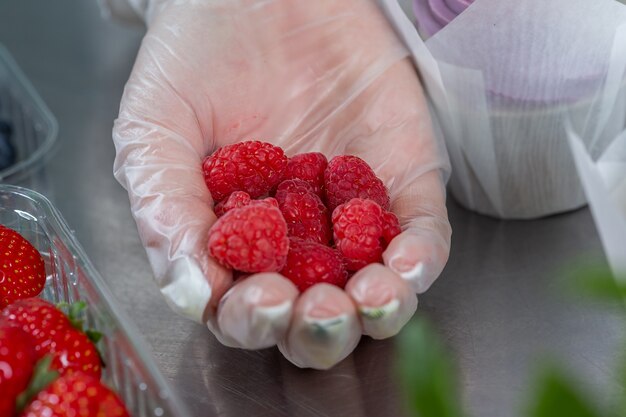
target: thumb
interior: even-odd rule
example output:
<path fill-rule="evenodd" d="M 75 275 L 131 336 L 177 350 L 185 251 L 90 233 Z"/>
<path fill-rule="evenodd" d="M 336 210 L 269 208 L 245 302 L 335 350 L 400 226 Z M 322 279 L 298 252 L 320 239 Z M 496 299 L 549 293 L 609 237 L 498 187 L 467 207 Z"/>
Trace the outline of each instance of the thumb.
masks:
<path fill-rule="evenodd" d="M 131 210 L 158 284 L 165 298 L 174 310 L 197 321 L 204 322 L 208 311 L 216 308 L 218 300 L 232 283 L 231 273 L 210 259 L 207 253 L 207 233 L 216 219 L 210 194 L 204 182 L 201 167 L 202 158 L 209 150 L 210 145 L 203 132 L 211 132 L 210 126 L 201 125 L 179 79 L 171 75 L 178 72 L 175 58 L 157 37 L 149 33 L 145 40 L 122 98 L 119 116 L 114 125 L 113 135 L 116 151 L 114 176 L 128 192 Z M 210 116 L 202 120 L 211 120 Z"/>

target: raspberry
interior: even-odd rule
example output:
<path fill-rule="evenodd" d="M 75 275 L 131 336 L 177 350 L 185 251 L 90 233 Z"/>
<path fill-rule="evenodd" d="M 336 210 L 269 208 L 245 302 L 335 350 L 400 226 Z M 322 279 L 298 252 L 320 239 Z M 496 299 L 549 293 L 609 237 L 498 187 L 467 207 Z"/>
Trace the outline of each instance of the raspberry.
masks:
<path fill-rule="evenodd" d="M 283 200 L 286 195 L 290 193 L 295 193 L 301 196 L 312 193 L 314 193 L 314 189 L 310 184 L 303 180 L 297 179 L 293 179 L 291 180 L 286 180 L 281 182 L 277 188 L 275 196 L 279 203 Z"/>
<path fill-rule="evenodd" d="M 340 253 L 336 250 L 318 243 L 307 241 L 297 238 L 290 238 L 290 247 L 285 267 L 279 272 L 292 281 L 299 289 L 302 292 L 314 284 L 323 282 L 335 285 L 342 288 L 345 286 L 348 277 L 343 258 Z"/>
<path fill-rule="evenodd" d="M 328 244 L 331 238 L 331 233 L 327 210 L 319 197 L 312 190 L 311 186 L 307 183 L 301 180 L 288 180 L 282 182 L 278 187 L 276 196 L 280 209 L 287 224 L 290 238 L 291 236 L 324 244 Z"/>
<path fill-rule="evenodd" d="M 383 183 L 365 161 L 355 156 L 342 155 L 336 157 L 331 160 L 326 169 L 324 177 L 325 181 L 326 199 L 329 210 L 333 210 L 338 206 L 354 198 L 369 199 L 374 201 L 380 205 L 383 209 L 388 210 L 390 203 L 387 190 Z"/>
<path fill-rule="evenodd" d="M 318 196 L 323 197 L 324 177 L 324 173 L 328 163 L 326 157 L 321 153 L 314 152 L 296 155 L 289 159 L 287 166 L 283 174 L 283 180 L 299 179 L 309 183 Z"/>
<path fill-rule="evenodd" d="M 252 198 L 257 198 L 265 195 L 279 183 L 282 177 L 282 173 L 287 165 L 288 160 L 282 149 L 267 143 L 256 141 L 247 141 L 230 145 L 220 148 L 214 153 L 205 158 L 203 162 L 203 170 L 205 182 L 215 201 L 220 201 L 226 198 L 235 191 L 244 191 Z"/>
<path fill-rule="evenodd" d="M 278 208 L 274 207 L 271 202 L 259 201 L 244 207 L 230 210 L 219 219 L 209 231 L 208 246 L 210 254 L 221 263 L 230 268 L 245 272 L 277 272 L 284 266 L 289 246 L 289 241 L 287 235 L 287 226 Z"/>
<path fill-rule="evenodd" d="M 276 199 L 272 197 L 266 197 L 268 198 L 257 200 L 253 200 L 248 204 L 251 205 L 266 205 L 264 206 L 279 208 L 279 205 Z"/>
<path fill-rule="evenodd" d="M 251 200 L 250 197 L 246 192 L 236 191 L 229 196 L 229 198 L 218 203 L 215 207 L 215 213 L 218 218 L 222 217 L 227 212 L 231 210 L 249 205 L 253 205 L 264 204 L 278 208 L 279 205 L 276 199 L 271 197 L 259 200 Z"/>
<path fill-rule="evenodd" d="M 227 212 L 231 210 L 236 208 L 240 208 L 249 204 L 251 200 L 250 196 L 246 192 L 240 191 L 235 191 L 227 199 L 220 202 L 215 206 L 215 213 L 218 218 L 222 216 Z"/>
<path fill-rule="evenodd" d="M 351 271 L 356 271 L 369 264 L 381 261 L 383 252 L 389 243 L 400 231 L 398 219 L 394 214 L 383 210 L 375 201 L 362 199 L 353 199 L 348 202 L 336 208 L 332 216 L 334 236 L 336 247 L 346 259 L 347 269 Z"/>

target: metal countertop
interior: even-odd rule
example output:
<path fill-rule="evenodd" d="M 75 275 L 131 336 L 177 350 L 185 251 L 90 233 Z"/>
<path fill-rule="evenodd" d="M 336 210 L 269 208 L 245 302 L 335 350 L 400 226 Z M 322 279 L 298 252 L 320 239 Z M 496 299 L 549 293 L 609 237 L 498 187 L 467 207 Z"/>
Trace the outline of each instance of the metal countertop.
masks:
<path fill-rule="evenodd" d="M 126 193 L 111 176 L 114 151 L 110 132 L 123 89 L 143 33 L 102 20 L 95 2 L 22 0 L 0 3 L 0 42 L 8 48 L 60 122 L 60 144 L 44 169 L 46 181 L 35 188 L 47 195 L 62 212 L 95 265 L 147 339 L 160 368 L 197 416 L 320 416 L 373 417 L 402 415 L 399 394 L 389 368 L 393 358 L 393 341 L 375 341 L 364 338 L 354 354 L 329 372 L 300 370 L 287 363 L 276 349 L 253 352 L 223 348 L 204 327 L 172 314 L 157 290 L 129 208 Z M 555 275 L 564 262 L 583 256 L 601 254 L 599 239 L 587 209 L 532 222 L 504 222 L 473 214 L 449 202 L 449 212 L 454 231 L 452 253 L 446 270 L 429 292 L 421 297 L 418 314 L 429 317 L 457 358 L 465 404 L 473 417 L 519 416 L 538 359 L 548 356 L 575 367 L 577 377 L 602 400 L 608 398 L 616 389 L 608 383 L 621 336 L 622 323 L 615 308 L 593 306 L 560 295 Z"/>

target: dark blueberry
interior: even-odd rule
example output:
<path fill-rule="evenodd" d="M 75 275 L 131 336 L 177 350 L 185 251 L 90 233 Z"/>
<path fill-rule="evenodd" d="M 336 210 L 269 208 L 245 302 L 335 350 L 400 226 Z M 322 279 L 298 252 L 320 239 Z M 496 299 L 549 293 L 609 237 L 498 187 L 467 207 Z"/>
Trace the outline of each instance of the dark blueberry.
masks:
<path fill-rule="evenodd" d="M 0 122 L 0 170 L 4 170 L 12 165 L 16 162 L 16 154 L 15 149 L 11 141 L 12 129 L 11 124 L 1 121 Z"/>

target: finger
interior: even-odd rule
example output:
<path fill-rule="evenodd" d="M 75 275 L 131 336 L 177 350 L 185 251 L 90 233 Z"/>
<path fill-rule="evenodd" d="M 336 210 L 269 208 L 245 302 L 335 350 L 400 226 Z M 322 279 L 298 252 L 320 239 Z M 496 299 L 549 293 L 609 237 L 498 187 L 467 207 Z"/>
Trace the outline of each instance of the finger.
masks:
<path fill-rule="evenodd" d="M 285 339 L 278 344 L 279 349 L 289 361 L 302 368 L 328 369 L 347 357 L 354 349 L 360 340 L 361 330 L 356 313 L 355 305 L 345 292 L 338 287 L 327 284 L 317 284 L 303 293 L 297 301 L 289 330 Z"/>
<path fill-rule="evenodd" d="M 393 240 L 384 255 L 385 264 L 409 282 L 417 293 L 425 292 L 439 275 L 448 259 L 451 232 L 445 204 L 445 188 L 443 172 L 449 167 L 444 147 L 437 140 L 433 132 L 429 111 L 419 80 L 409 62 L 403 61 L 390 68 L 377 83 L 373 84 L 359 100 L 368 100 L 368 107 L 364 117 L 372 124 L 371 134 L 359 136 L 352 141 L 347 150 L 364 158 L 375 170 L 389 188 L 392 203 L 391 210 L 398 216 L 404 232 Z"/>
<path fill-rule="evenodd" d="M 447 218 L 447 213 L 445 205 L 445 192 L 440 175 L 437 171 L 432 171 L 418 178 L 397 197 L 392 204 L 392 209 L 397 215 L 403 228 L 403 232 L 393 240 L 383 254 L 384 263 L 393 271 L 399 275 L 409 283 L 415 292 L 420 293 L 427 291 L 442 271 L 448 259 L 450 247 L 451 228 Z"/>
<path fill-rule="evenodd" d="M 209 152 L 211 145 L 210 135 L 203 134 L 211 131 L 209 111 L 202 119 L 197 119 L 194 108 L 180 90 L 185 72 L 177 70 L 178 61 L 172 55 L 172 50 L 166 47 L 150 32 L 144 41 L 122 99 L 119 116 L 114 125 L 113 136 L 116 149 L 114 168 L 115 177 L 127 189 L 132 213 L 136 221 L 139 233 L 161 291 L 174 310 L 197 321 L 206 321 L 206 316 L 212 313 L 222 295 L 232 284 L 231 273 L 209 259 L 207 247 L 208 230 L 216 219 L 212 209 L 213 202 L 204 182 L 201 167 L 202 157 Z"/>
<path fill-rule="evenodd" d="M 417 308 L 417 298 L 407 282 L 402 279 L 396 274 L 381 264 L 372 264 L 358 271 L 350 280 L 345 289 L 346 293 L 355 301 L 362 325 L 364 334 L 376 339 L 383 339 L 393 336 L 398 333 L 414 314 Z"/>
<path fill-rule="evenodd" d="M 218 310 L 218 326 L 224 337 L 233 341 L 240 347 L 248 349 L 261 349 L 275 345 L 284 338 L 290 322 L 294 305 L 298 296 L 298 290 L 292 282 L 277 273 L 264 273 L 250 276 L 235 284 L 224 296 L 220 303 Z"/>

